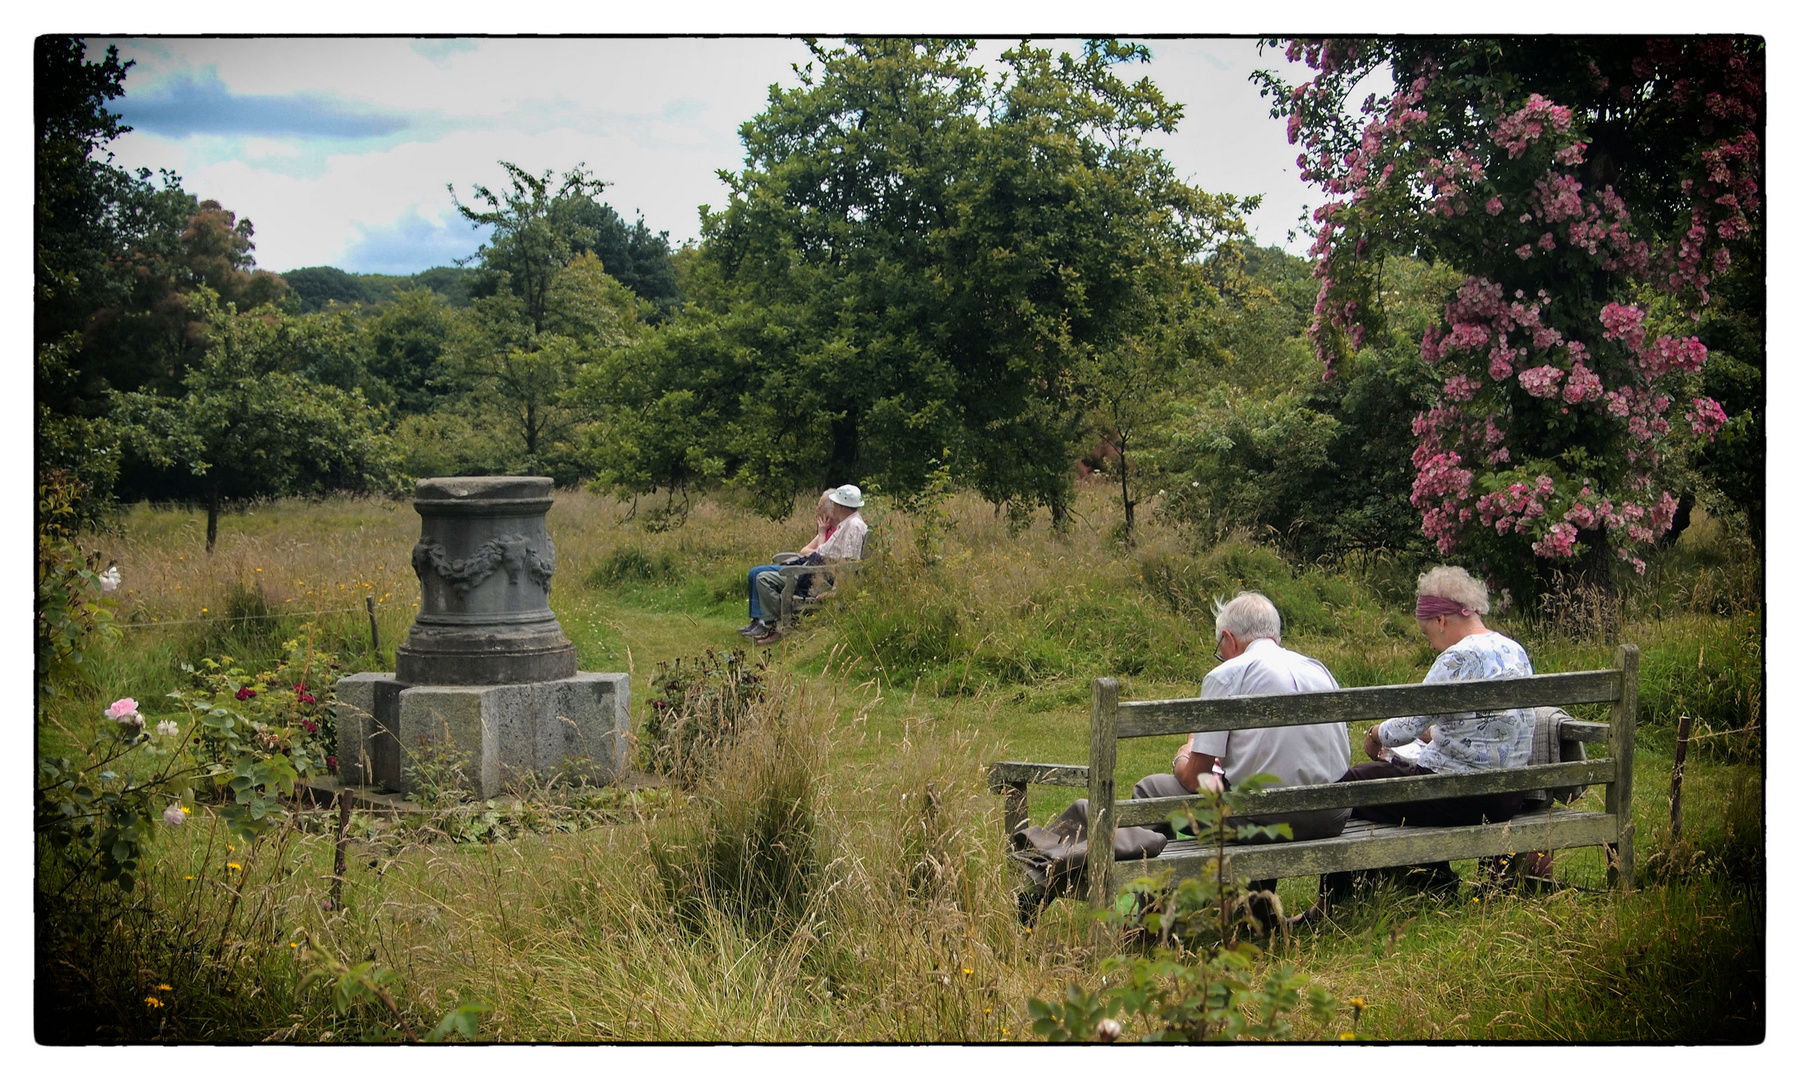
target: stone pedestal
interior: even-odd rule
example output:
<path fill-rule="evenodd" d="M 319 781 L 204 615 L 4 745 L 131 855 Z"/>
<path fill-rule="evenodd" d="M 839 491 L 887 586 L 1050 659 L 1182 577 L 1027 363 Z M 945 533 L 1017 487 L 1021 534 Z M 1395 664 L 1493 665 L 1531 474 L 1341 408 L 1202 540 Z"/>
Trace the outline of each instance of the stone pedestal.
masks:
<path fill-rule="evenodd" d="M 464 774 L 478 798 L 491 798 L 526 774 L 572 774 L 600 783 L 613 782 L 625 768 L 629 727 L 629 676 L 576 671 L 575 651 L 547 604 L 555 552 L 543 520 L 551 501 L 548 477 L 473 477 L 422 480 L 415 499 L 423 529 L 412 559 L 421 584 L 420 610 L 406 642 L 396 650 L 396 672 L 347 675 L 338 682 L 339 774 L 346 783 L 409 791 L 405 768 L 422 749 L 460 754 Z"/>

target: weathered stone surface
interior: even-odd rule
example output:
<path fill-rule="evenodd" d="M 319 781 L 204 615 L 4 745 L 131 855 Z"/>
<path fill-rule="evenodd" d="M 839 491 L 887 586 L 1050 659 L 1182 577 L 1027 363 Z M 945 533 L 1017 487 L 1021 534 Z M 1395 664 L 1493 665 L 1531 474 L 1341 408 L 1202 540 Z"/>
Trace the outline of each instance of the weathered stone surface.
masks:
<path fill-rule="evenodd" d="M 406 687 L 390 673 L 356 673 L 340 678 L 336 684 L 334 712 L 338 729 L 338 775 L 347 785 L 358 786 L 384 783 L 392 790 L 398 790 L 403 764 L 397 733 L 399 693 Z"/>
<path fill-rule="evenodd" d="M 430 746 L 462 755 L 463 772 L 477 798 L 492 798 L 528 774 L 546 776 L 564 773 L 599 783 L 613 783 L 625 770 L 629 725 L 629 678 L 627 674 L 582 672 L 569 679 L 493 686 L 406 686 L 387 674 L 366 673 L 339 680 L 340 775 L 348 782 L 377 784 L 389 790 L 411 793 L 404 769 L 414 756 Z"/>
<path fill-rule="evenodd" d="M 420 480 L 413 504 L 422 517 L 421 536 L 411 556 L 421 587 L 420 609 L 406 642 L 396 650 L 396 677 L 412 685 L 501 685 L 570 678 L 576 674 L 576 655 L 548 603 L 556 554 L 543 515 L 553 503 L 549 477 L 452 477 Z"/>
<path fill-rule="evenodd" d="M 556 556 L 543 517 L 552 503 L 550 479 L 539 477 L 455 477 L 420 480 L 414 502 L 423 522 L 412 560 L 421 584 L 420 610 L 405 644 L 396 649 L 396 672 L 347 675 L 338 682 L 339 774 L 347 784 L 408 792 L 405 770 L 427 748 L 453 748 L 461 757 L 465 776 L 478 798 L 493 798 L 529 772 L 544 777 L 564 772 L 602 783 L 615 782 L 625 770 L 629 728 L 629 678 L 626 674 L 578 672 L 575 651 L 547 604 Z"/>

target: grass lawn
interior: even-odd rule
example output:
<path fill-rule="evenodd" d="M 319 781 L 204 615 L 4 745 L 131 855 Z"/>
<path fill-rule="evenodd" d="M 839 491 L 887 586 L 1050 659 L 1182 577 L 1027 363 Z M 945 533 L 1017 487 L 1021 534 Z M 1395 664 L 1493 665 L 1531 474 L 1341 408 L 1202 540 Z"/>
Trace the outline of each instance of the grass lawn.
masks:
<path fill-rule="evenodd" d="M 1019 534 L 967 495 L 909 514 L 871 506 L 874 545 L 859 577 L 796 634 L 761 651 L 742 640 L 745 569 L 805 539 L 811 506 L 776 524 L 706 501 L 675 531 L 646 532 L 620 503 L 583 492 L 560 492 L 549 522 L 559 561 L 551 601 L 586 670 L 629 672 L 639 725 L 660 663 L 740 648 L 768 661 L 788 766 L 750 746 L 693 799 L 615 803 L 572 824 L 552 810 L 478 841 L 356 817 L 342 906 L 329 906 L 333 820 L 315 810 L 243 852 L 200 812 L 184 830 L 161 829 L 138 905 L 97 938 L 56 937 L 40 919 L 40 962 L 59 972 L 96 1038 L 322 1041 L 423 1033 L 459 1001 L 482 1001 L 481 1037 L 501 1040 L 1002 1041 L 1032 1038 L 1026 1001 L 1100 983 L 1103 958 L 1123 947 L 1062 902 L 1031 932 L 1018 925 L 997 807 L 982 773 L 992 759 L 1085 762 L 1090 679 L 1117 674 L 1127 699 L 1193 695 L 1212 660 L 1208 599 L 1247 587 L 1269 592 L 1288 619 L 1284 644 L 1322 659 L 1346 685 L 1417 681 L 1432 655 L 1413 630 L 1405 567 L 1297 568 L 1240 537 L 1203 547 L 1152 522 L 1132 551 L 1107 543 L 1116 511 L 1103 488 L 1083 491 L 1076 524 L 1059 536 L 1041 519 Z M 1645 649 L 1635 814 L 1641 889 L 1609 893 L 1596 851 L 1562 854 L 1555 893 L 1434 902 L 1386 894 L 1343 909 L 1335 926 L 1268 941 L 1258 972 L 1288 963 L 1336 996 L 1329 1020 L 1294 1017 L 1295 1039 L 1738 1042 L 1761 1038 L 1765 979 L 1759 590 L 1718 528 L 1696 527 L 1623 602 L 1616 635 Z M 338 500 L 265 504 L 222 520 L 218 551 L 205 554 L 200 513 L 138 507 L 117 534 L 83 541 L 119 562 L 121 638 L 89 659 L 91 681 L 40 714 L 40 749 L 67 751 L 114 696 L 154 704 L 183 681 L 180 664 L 224 653 L 253 663 L 310 624 L 346 670 L 389 670 L 418 598 L 409 558 L 419 521 L 406 502 Z M 765 776 L 804 775 L 804 896 L 786 921 L 677 904 L 669 885 Z M 1540 672 L 1604 665 L 1609 640 L 1501 615 L 1496 624 L 1529 648 Z M 342 1007 L 304 975 L 364 963 L 391 971 L 390 1007 L 366 997 Z M 1667 835 L 1673 717 L 1684 711 L 1700 720 L 1685 779 L 1685 842 Z M 1167 769 L 1173 748 L 1142 739 L 1121 748 L 1120 780 Z M 1034 788 L 1032 819 L 1043 822 L 1081 791 Z M 1309 904 L 1316 881 L 1295 878 L 1279 889 L 1290 910 Z M 375 596 L 382 654 L 372 654 L 363 597 Z"/>

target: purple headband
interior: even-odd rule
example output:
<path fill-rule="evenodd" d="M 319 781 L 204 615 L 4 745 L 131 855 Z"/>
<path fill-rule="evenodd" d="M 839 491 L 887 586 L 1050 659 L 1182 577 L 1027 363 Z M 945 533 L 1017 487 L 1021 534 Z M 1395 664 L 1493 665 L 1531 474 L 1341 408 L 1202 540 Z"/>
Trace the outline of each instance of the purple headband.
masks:
<path fill-rule="evenodd" d="M 1455 601 L 1441 597 L 1421 595 L 1417 598 L 1416 609 L 1416 618 L 1422 620 L 1431 619 L 1443 616 L 1472 616 L 1477 613 Z"/>

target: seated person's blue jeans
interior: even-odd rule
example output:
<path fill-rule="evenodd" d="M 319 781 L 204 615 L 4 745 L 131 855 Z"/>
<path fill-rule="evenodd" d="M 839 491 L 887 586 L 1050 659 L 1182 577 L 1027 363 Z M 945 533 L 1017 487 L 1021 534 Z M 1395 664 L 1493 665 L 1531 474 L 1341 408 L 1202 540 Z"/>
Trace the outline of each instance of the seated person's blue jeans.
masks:
<path fill-rule="evenodd" d="M 748 572 L 747 583 L 749 610 L 749 618 L 759 620 L 763 618 L 763 613 L 758 598 L 756 586 L 756 579 L 762 573 L 780 569 L 781 564 L 770 564 L 754 567 Z"/>

